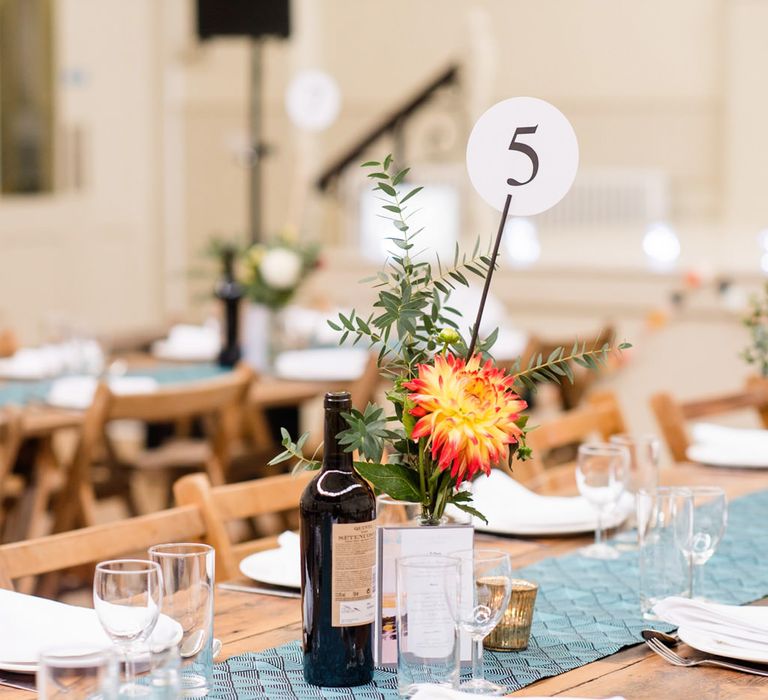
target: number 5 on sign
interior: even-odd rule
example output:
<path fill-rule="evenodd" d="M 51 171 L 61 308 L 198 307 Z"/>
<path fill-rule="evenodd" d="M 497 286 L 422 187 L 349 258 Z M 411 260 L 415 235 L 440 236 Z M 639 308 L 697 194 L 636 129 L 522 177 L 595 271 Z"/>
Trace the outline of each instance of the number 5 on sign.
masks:
<path fill-rule="evenodd" d="M 577 173 L 579 153 L 575 132 L 566 117 L 552 105 L 540 99 L 527 97 L 515 97 L 495 104 L 478 119 L 471 133 L 467 147 L 467 168 L 473 186 L 484 200 L 499 211 L 503 210 L 508 195 L 512 195 L 508 215 L 527 216 L 537 214 L 554 206 L 569 190 Z"/>

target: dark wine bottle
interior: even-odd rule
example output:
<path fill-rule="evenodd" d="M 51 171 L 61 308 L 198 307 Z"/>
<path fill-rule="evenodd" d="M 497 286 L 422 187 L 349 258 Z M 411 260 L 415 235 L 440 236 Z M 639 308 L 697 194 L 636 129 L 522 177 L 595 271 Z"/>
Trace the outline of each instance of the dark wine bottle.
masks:
<path fill-rule="evenodd" d="M 351 453 L 344 451 L 337 438 L 337 434 L 348 427 L 341 414 L 352 410 L 349 392 L 327 393 L 324 402 L 325 421 L 323 462 L 319 473 L 305 488 L 300 503 L 301 566 L 304 676 L 308 683 L 324 687 L 350 687 L 370 682 L 373 674 L 372 640 L 375 611 L 375 498 L 370 485 L 354 471 Z"/>
<path fill-rule="evenodd" d="M 241 351 L 238 338 L 239 332 L 239 304 L 244 292 L 242 285 L 235 278 L 234 267 L 236 250 L 232 247 L 224 247 L 221 252 L 221 257 L 223 268 L 223 277 L 216 286 L 215 293 L 216 297 L 222 300 L 224 305 L 225 327 L 225 341 L 218 356 L 218 364 L 223 367 L 234 367 L 241 358 Z"/>

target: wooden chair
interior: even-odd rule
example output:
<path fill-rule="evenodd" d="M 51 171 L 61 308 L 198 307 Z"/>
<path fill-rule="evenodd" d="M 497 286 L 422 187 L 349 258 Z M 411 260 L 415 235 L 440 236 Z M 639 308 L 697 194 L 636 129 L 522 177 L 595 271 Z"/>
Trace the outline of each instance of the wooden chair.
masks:
<path fill-rule="evenodd" d="M 9 406 L 0 413 L 0 543 L 5 524 L 7 511 L 7 501 L 20 498 L 25 486 L 23 479 L 12 473 L 22 438 L 22 428 L 20 412 L 16 409 Z"/>
<path fill-rule="evenodd" d="M 690 444 L 689 436 L 686 427 L 688 421 L 727 413 L 744 409 L 756 410 L 763 426 L 768 428 L 768 378 L 753 377 L 747 381 L 744 391 L 683 402 L 676 399 L 667 392 L 656 393 L 651 399 L 651 406 L 670 452 L 675 462 L 687 462 L 686 451 Z"/>
<path fill-rule="evenodd" d="M 558 386 L 562 408 L 566 410 L 574 409 L 579 405 L 589 389 L 599 377 L 595 372 L 570 362 L 574 377 L 573 384 L 564 379 Z M 563 347 L 569 352 L 577 338 L 549 339 L 532 336 L 521 358 L 521 367 L 526 367 L 530 359 L 540 354 L 543 358 L 547 358 L 556 348 Z M 578 340 L 586 342 L 587 347 L 600 347 L 607 342 L 613 342 L 615 338 L 615 330 L 612 324 L 605 324 L 595 336 L 580 336 Z"/>
<path fill-rule="evenodd" d="M 184 476 L 174 484 L 174 494 L 179 505 L 199 507 L 207 532 L 207 541 L 216 549 L 216 567 L 222 578 L 236 578 L 239 574 L 238 563 L 250 553 L 276 547 L 276 537 L 272 536 L 235 544 L 230 536 L 227 525 L 233 521 L 297 509 L 301 494 L 309 481 L 315 476 L 316 472 L 302 472 L 297 475 L 284 474 L 223 486 L 212 486 L 205 474 L 192 474 Z"/>
<path fill-rule="evenodd" d="M 56 530 L 61 531 L 79 525 L 95 525 L 94 506 L 97 498 L 91 471 L 99 448 L 103 444 L 105 429 L 109 422 L 117 420 L 135 420 L 147 423 L 158 422 L 182 422 L 200 418 L 206 422 L 206 440 L 173 439 L 158 448 L 145 451 L 129 465 L 120 464 L 114 457 L 110 457 L 111 475 L 119 485 L 127 467 L 132 473 L 130 486 L 132 491 L 147 485 L 160 491 L 163 499 L 159 507 L 165 507 L 171 488 L 171 471 L 175 469 L 204 468 L 213 483 L 224 483 L 229 463 L 231 442 L 236 431 L 239 412 L 253 379 L 253 372 L 243 365 L 231 372 L 214 379 L 164 387 L 152 393 L 119 395 L 111 392 L 106 383 L 99 386 L 85 417 L 80 438 L 65 491 L 57 509 Z M 130 504 L 133 510 L 148 511 L 146 507 L 139 507 L 135 496 Z"/>
<path fill-rule="evenodd" d="M 198 508 L 190 505 L 169 509 L 108 524 L 84 528 L 0 546 L 0 588 L 13 589 L 15 580 L 64 570 L 141 552 L 144 557 L 149 546 L 160 543 L 201 541 L 205 535 L 204 521 Z"/>
<path fill-rule="evenodd" d="M 545 480 L 545 461 L 548 454 L 559 448 L 583 442 L 594 436 L 606 441 L 612 435 L 626 432 L 626 425 L 616 396 L 610 392 L 596 392 L 589 397 L 585 406 L 566 412 L 554 419 L 538 426 L 529 433 L 527 442 L 533 451 L 533 459 L 523 463 L 515 463 L 513 474 L 519 481 L 535 489 Z"/>

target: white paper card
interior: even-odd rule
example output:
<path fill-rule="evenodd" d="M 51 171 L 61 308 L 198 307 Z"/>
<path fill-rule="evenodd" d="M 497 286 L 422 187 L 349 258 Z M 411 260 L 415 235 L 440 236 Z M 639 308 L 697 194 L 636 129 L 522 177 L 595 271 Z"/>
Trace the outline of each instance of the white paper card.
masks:
<path fill-rule="evenodd" d="M 553 207 L 570 189 L 578 169 L 579 151 L 575 132 L 566 117 L 552 105 L 541 99 L 529 97 L 514 97 L 493 105 L 476 122 L 468 140 L 466 158 L 468 173 L 474 188 L 485 201 L 499 211 L 503 210 L 507 196 L 511 195 L 508 216 L 532 216 Z"/>
<path fill-rule="evenodd" d="M 382 665 L 397 664 L 397 647 L 396 624 L 397 609 L 396 588 L 396 559 L 409 556 L 446 555 L 473 549 L 474 529 L 470 526 L 457 524 L 434 527 L 378 527 L 377 608 L 374 651 L 375 663 Z M 434 592 L 435 582 L 425 579 L 422 594 L 409 597 L 408 613 L 409 619 L 409 644 L 418 644 L 422 651 L 431 649 L 437 657 L 443 652 L 435 646 L 435 640 L 445 639 L 444 629 L 455 626 L 445 604 Z M 471 641 L 468 634 L 461 633 L 461 661 L 471 661 Z M 469 577 L 460 583 L 471 594 L 473 581 Z"/>

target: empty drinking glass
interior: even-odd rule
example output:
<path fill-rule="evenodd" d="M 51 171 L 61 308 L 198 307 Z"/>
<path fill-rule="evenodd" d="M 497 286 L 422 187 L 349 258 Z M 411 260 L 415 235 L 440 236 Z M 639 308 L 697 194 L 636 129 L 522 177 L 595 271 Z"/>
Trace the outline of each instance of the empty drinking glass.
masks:
<path fill-rule="evenodd" d="M 649 491 L 654 489 L 658 486 L 659 472 L 660 440 L 656 435 L 650 434 L 633 435 L 625 433 L 611 436 L 609 440 L 611 444 L 619 445 L 627 448 L 629 455 L 629 464 L 626 490 L 634 499 L 641 488 Z M 633 550 L 637 548 L 637 542 L 635 510 L 635 503 L 633 502 L 631 511 L 620 527 L 619 531 L 613 539 L 618 549 Z"/>
<path fill-rule="evenodd" d="M 611 546 L 604 542 L 604 518 L 617 504 L 625 489 L 629 464 L 629 453 L 627 447 L 606 443 L 582 444 L 578 450 L 576 473 L 577 487 L 582 496 L 593 506 L 597 514 L 594 544 L 579 550 L 583 556 L 599 559 L 616 559 L 620 553 Z"/>
<path fill-rule="evenodd" d="M 460 573 L 462 582 L 468 577 L 473 583 L 472 587 L 460 586 L 457 604 L 452 610 L 459 630 L 470 634 L 472 641 L 472 679 L 461 683 L 460 688 L 472 693 L 490 695 L 501 695 L 507 693 L 507 688 L 484 679 L 483 660 L 483 641 L 498 624 L 509 603 L 512 583 L 512 570 L 510 556 L 503 551 L 491 549 L 477 549 L 473 551 L 459 552 L 454 555 L 461 563 Z"/>
<path fill-rule="evenodd" d="M 459 637 L 452 610 L 457 606 L 460 569 L 460 561 L 452 557 L 432 555 L 400 557 L 396 561 L 396 587 L 397 615 L 396 620 L 398 689 L 402 697 L 410 697 L 426 684 L 434 684 L 452 687 L 458 682 L 460 667 L 460 652 Z"/>
<path fill-rule="evenodd" d="M 685 531 L 678 533 L 679 545 L 689 564 L 691 571 L 691 597 L 704 599 L 704 566 L 715 552 L 724 533 L 727 523 L 727 498 L 722 488 L 711 486 L 686 487 L 692 493 L 693 511 L 692 528 L 687 536 Z"/>
<path fill-rule="evenodd" d="M 175 543 L 152 546 L 149 550 L 150 559 L 160 565 L 162 573 L 163 595 L 163 613 L 179 623 L 184 633 L 179 644 L 181 660 L 181 687 L 183 696 L 204 696 L 212 689 L 213 657 L 212 653 L 214 604 L 213 587 L 214 579 L 214 549 L 208 545 L 192 543 Z"/>
<path fill-rule="evenodd" d="M 136 683 L 134 659 L 141 646 L 150 636 L 158 620 L 162 603 L 162 577 L 159 565 L 155 562 L 143 560 L 113 560 L 97 564 L 94 580 L 94 606 L 101 625 L 125 657 L 126 682 L 120 689 L 121 695 L 134 696 L 145 696 L 151 694 L 149 689 Z"/>
<path fill-rule="evenodd" d="M 691 536 L 693 520 L 692 492 L 683 488 L 659 487 L 650 491 L 642 490 L 637 494 L 637 521 L 639 545 L 639 587 L 641 611 L 645 619 L 657 619 L 652 609 L 659 600 L 671 596 L 689 597 L 691 588 L 691 570 L 680 545 L 680 541 L 687 541 Z"/>
<path fill-rule="evenodd" d="M 38 662 L 37 679 L 37 690 L 40 700 L 74 700 L 85 699 L 114 700 L 118 699 L 119 675 L 117 660 L 111 649 L 95 650 L 91 647 L 58 647 L 47 649 L 41 652 Z"/>

